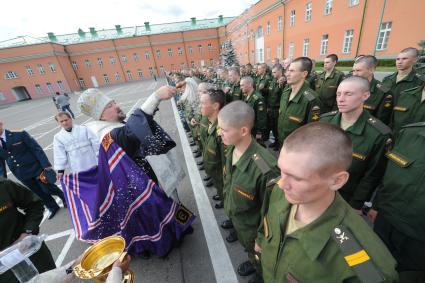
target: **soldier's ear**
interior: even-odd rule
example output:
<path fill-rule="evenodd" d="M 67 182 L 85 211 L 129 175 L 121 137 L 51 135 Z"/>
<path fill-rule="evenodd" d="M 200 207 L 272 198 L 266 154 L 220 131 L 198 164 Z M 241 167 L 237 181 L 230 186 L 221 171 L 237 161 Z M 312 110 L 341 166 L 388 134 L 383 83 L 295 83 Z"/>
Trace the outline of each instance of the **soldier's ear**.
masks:
<path fill-rule="evenodd" d="M 329 189 L 333 191 L 337 191 L 338 190 L 346 184 L 349 178 L 349 173 L 346 171 L 341 171 L 337 173 L 335 173 L 333 174 L 330 179 Z"/>

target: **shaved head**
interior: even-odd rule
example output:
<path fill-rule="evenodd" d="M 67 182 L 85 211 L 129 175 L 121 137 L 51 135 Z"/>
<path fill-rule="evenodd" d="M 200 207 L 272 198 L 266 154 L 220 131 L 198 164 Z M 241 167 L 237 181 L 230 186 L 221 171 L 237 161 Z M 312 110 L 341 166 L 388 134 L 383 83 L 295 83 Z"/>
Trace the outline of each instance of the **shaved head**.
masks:
<path fill-rule="evenodd" d="M 218 117 L 222 122 L 234 128 L 239 128 L 246 127 L 252 129 L 254 124 L 255 114 L 253 109 L 246 103 L 242 101 L 235 101 L 228 104 L 219 111 Z"/>

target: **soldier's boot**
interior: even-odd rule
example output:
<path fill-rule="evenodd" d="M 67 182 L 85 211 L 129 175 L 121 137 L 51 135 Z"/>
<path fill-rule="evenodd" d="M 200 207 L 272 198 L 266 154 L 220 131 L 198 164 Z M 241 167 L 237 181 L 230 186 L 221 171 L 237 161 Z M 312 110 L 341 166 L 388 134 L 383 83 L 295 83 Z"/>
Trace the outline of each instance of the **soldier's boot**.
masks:
<path fill-rule="evenodd" d="M 229 229 L 233 228 L 233 224 L 231 220 L 229 219 L 224 221 L 223 221 L 221 225 L 222 228 L 225 229 Z"/>
<path fill-rule="evenodd" d="M 261 274 L 257 272 L 255 272 L 254 276 L 247 282 L 250 283 L 264 283 L 264 282 L 263 278 Z"/>
<path fill-rule="evenodd" d="M 194 157 L 197 158 L 201 156 L 201 152 L 200 151 L 196 151 L 198 152 L 194 153 Z"/>
<path fill-rule="evenodd" d="M 228 243 L 232 243 L 237 241 L 238 239 L 238 238 L 237 234 L 235 230 L 232 230 L 226 238 L 226 240 Z"/>
<path fill-rule="evenodd" d="M 237 271 L 240 276 L 247 276 L 252 274 L 256 272 L 256 270 L 253 264 L 249 260 L 244 262 L 239 265 Z"/>
<path fill-rule="evenodd" d="M 213 182 L 212 179 L 209 179 L 209 180 L 205 182 L 205 186 L 208 187 L 209 187 L 213 186 Z"/>
<path fill-rule="evenodd" d="M 224 208 L 224 203 L 225 202 L 221 201 L 217 203 L 216 202 L 215 207 L 216 209 L 220 209 Z"/>
<path fill-rule="evenodd" d="M 208 181 L 212 178 L 210 176 L 206 175 L 203 177 L 203 181 Z"/>
<path fill-rule="evenodd" d="M 216 201 L 222 200 L 221 199 L 221 197 L 217 194 L 213 196 L 212 199 Z"/>
<path fill-rule="evenodd" d="M 202 166 L 203 164 L 203 160 L 202 159 L 197 161 L 196 162 L 196 163 L 198 166 Z"/>

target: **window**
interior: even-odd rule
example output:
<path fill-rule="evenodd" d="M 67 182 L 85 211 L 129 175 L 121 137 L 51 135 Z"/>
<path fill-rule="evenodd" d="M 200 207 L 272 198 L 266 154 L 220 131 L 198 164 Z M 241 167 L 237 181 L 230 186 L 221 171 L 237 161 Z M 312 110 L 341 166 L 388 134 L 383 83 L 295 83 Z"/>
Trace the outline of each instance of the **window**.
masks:
<path fill-rule="evenodd" d="M 266 57 L 267 63 L 269 63 L 271 59 L 271 52 L 270 47 L 267 47 L 266 50 Z"/>
<path fill-rule="evenodd" d="M 263 50 L 261 47 L 259 50 L 258 56 L 257 60 L 258 58 L 258 62 L 264 62 L 264 57 Z"/>
<path fill-rule="evenodd" d="M 282 51 L 282 44 L 279 44 L 277 47 L 277 48 L 276 52 L 277 58 L 282 59 L 282 54 L 283 56 Z"/>
<path fill-rule="evenodd" d="M 306 4 L 305 15 L 305 21 L 307 22 L 311 21 L 312 13 L 312 3 L 310 2 Z"/>
<path fill-rule="evenodd" d="M 263 30 L 262 26 L 259 26 L 257 29 L 257 38 L 262 38 L 263 36 Z"/>
<path fill-rule="evenodd" d="M 345 31 L 345 33 L 343 45 L 343 53 L 347 53 L 346 54 L 351 52 L 352 43 L 353 39 L 353 36 L 354 30 L 353 29 Z"/>
<path fill-rule="evenodd" d="M 101 69 L 102 67 L 103 69 L 103 62 L 102 58 L 97 58 L 97 63 Z"/>
<path fill-rule="evenodd" d="M 159 60 L 161 56 L 161 54 L 160 50 L 156 50 L 156 55 Z"/>
<path fill-rule="evenodd" d="M 56 72 L 56 68 L 54 64 L 52 63 L 48 63 L 49 68 L 51 72 Z"/>
<path fill-rule="evenodd" d="M 308 39 L 304 39 L 303 46 L 303 55 L 304 57 L 308 57 L 309 47 L 309 39 L 307 38 Z"/>
<path fill-rule="evenodd" d="M 248 51 L 246 51 L 245 54 L 245 61 L 249 62 L 248 61 Z"/>
<path fill-rule="evenodd" d="M 210 66 L 214 66 L 214 60 L 213 59 L 209 59 L 209 62 Z"/>
<path fill-rule="evenodd" d="M 392 26 L 392 22 L 385 22 L 381 24 L 381 25 L 378 37 L 377 45 L 376 49 L 379 50 L 384 50 L 387 48 L 389 36 L 391 31 Z"/>
<path fill-rule="evenodd" d="M 149 67 L 149 72 L 151 77 L 155 76 L 154 75 L 154 72 L 152 67 Z"/>
<path fill-rule="evenodd" d="M 181 47 L 178 47 L 178 56 L 182 56 L 183 55 L 183 51 Z"/>
<path fill-rule="evenodd" d="M 33 74 L 34 74 L 32 69 L 31 66 L 25 66 L 27 73 L 29 76 L 33 76 Z"/>
<path fill-rule="evenodd" d="M 136 63 L 137 62 L 139 61 L 139 54 L 137 53 L 133 53 L 133 59 Z"/>
<path fill-rule="evenodd" d="M 0 99 L 1 101 L 6 100 L 6 98 L 3 92 L 0 91 Z"/>
<path fill-rule="evenodd" d="M 322 34 L 320 49 L 320 55 L 326 55 L 328 51 L 328 34 L 324 34 L 323 36 Z"/>
<path fill-rule="evenodd" d="M 127 56 L 125 55 L 121 55 L 121 60 L 123 63 L 127 63 Z"/>
<path fill-rule="evenodd" d="M 74 71 L 78 70 L 78 66 L 76 61 L 72 61 L 72 63 L 71 61 L 72 67 Z M 41 64 L 39 64 L 37 65 L 40 72 L 40 74 L 45 74 L 44 70 Z M 44 71 L 41 71 L 42 70 Z"/>
<path fill-rule="evenodd" d="M 333 2 L 333 0 L 327 0 L 325 1 L 324 14 L 327 15 L 331 14 L 332 10 Z"/>
<path fill-rule="evenodd" d="M 349 0 L 349 5 L 350 7 L 355 6 L 359 4 L 360 0 Z"/>
<path fill-rule="evenodd" d="M 212 47 L 212 43 L 208 43 L 207 47 L 208 45 L 208 51 L 212 51 L 213 50 Z"/>
<path fill-rule="evenodd" d="M 193 53 L 192 47 L 190 46 L 188 46 L 188 51 L 190 55 Z"/>
<path fill-rule="evenodd" d="M 143 73 L 141 69 L 137 69 L 137 72 L 139 79 L 143 79 Z"/>
<path fill-rule="evenodd" d="M 91 61 L 89 59 L 85 59 L 85 64 L 86 68 L 91 68 Z"/>
<path fill-rule="evenodd" d="M 278 19 L 278 32 L 282 32 L 282 16 L 279 16 Z"/>
<path fill-rule="evenodd" d="M 4 78 L 7 80 L 11 79 L 18 78 L 18 74 L 16 72 L 12 71 L 8 71 L 7 73 L 6 71 Z"/>
<path fill-rule="evenodd" d="M 130 70 L 127 70 L 126 72 L 128 81 L 132 81 L 133 80 L 132 75 Z"/>
<path fill-rule="evenodd" d="M 288 53 L 288 57 L 292 59 L 294 55 L 294 52 L 295 46 L 293 42 L 292 42 L 290 43 L 289 44 Z"/>
<path fill-rule="evenodd" d="M 116 81 L 120 81 L 120 75 L 117 71 L 115 74 L 115 79 Z"/>
<path fill-rule="evenodd" d="M 270 35 L 271 25 L 270 26 L 270 21 L 268 21 L 266 27 L 266 34 L 269 35 Z"/>
<path fill-rule="evenodd" d="M 290 13 L 290 27 L 293 27 L 295 24 L 295 14 L 296 16 L 295 10 L 292 10 Z"/>
<path fill-rule="evenodd" d="M 40 74 L 43 75 L 45 74 L 45 71 L 43 66 L 41 65 L 43 64 L 37 64 L 37 68 L 38 68 Z M 75 61 L 72 61 L 72 65 L 74 70 L 77 70 L 78 69 L 77 65 Z"/>
<path fill-rule="evenodd" d="M 169 57 L 172 57 L 173 53 L 171 48 L 168 48 L 167 52 Z"/>
<path fill-rule="evenodd" d="M 115 57 L 111 56 L 110 55 L 109 60 L 111 65 L 112 65 L 116 64 L 116 60 Z"/>
<path fill-rule="evenodd" d="M 62 93 L 63 91 L 64 93 L 65 89 L 64 85 L 62 81 L 57 81 L 58 87 Z"/>
<path fill-rule="evenodd" d="M 255 51 L 253 50 L 251 50 L 251 62 L 255 62 Z"/>
<path fill-rule="evenodd" d="M 202 44 L 198 45 L 198 49 L 199 53 L 203 54 L 202 53 L 202 45 L 200 45 Z"/>
<path fill-rule="evenodd" d="M 36 84 L 35 87 L 36 91 L 38 95 L 42 95 L 43 93 L 42 87 L 38 84 Z"/>
<path fill-rule="evenodd" d="M 160 74 L 163 74 L 165 70 L 164 68 L 165 67 L 161 65 L 160 68 Z"/>
<path fill-rule="evenodd" d="M 150 60 L 150 53 L 148 51 L 145 51 L 144 55 L 145 53 L 145 58 L 146 60 Z"/>
<path fill-rule="evenodd" d="M 86 87 L 85 83 L 83 78 L 79 78 L 79 82 L 80 88 L 85 89 Z"/>
<path fill-rule="evenodd" d="M 48 89 L 48 93 L 50 94 L 54 94 L 54 90 L 52 84 L 48 82 L 46 84 Z"/>
<path fill-rule="evenodd" d="M 107 74 L 103 74 L 103 78 L 106 85 L 107 83 L 107 85 L 111 83 L 110 82 L 109 78 Z"/>
<path fill-rule="evenodd" d="M 185 63 L 181 63 L 180 65 L 181 69 L 184 69 L 185 67 Z"/>

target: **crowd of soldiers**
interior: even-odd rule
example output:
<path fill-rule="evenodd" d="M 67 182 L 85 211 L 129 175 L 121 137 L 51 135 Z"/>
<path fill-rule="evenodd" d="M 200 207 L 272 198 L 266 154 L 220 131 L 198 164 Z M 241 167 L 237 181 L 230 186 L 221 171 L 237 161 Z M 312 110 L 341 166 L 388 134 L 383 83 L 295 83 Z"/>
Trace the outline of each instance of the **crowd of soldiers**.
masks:
<path fill-rule="evenodd" d="M 355 58 L 352 70 L 347 74 L 337 69 L 338 57 L 334 53 L 325 57 L 323 71 L 315 72 L 313 61 L 307 57 L 272 61 L 271 67 L 264 63 L 254 65 L 207 67 L 170 73 L 169 82 L 175 84 L 182 94 L 176 98 L 184 127 L 188 134 L 195 157 L 203 157 L 197 161 L 200 170 L 206 170 L 205 184 L 217 188 L 215 208 L 224 208 L 228 219 L 220 226 L 231 231 L 225 240 L 232 242 L 239 241 L 248 253 L 249 260 L 240 264 L 237 271 L 240 276 L 254 275 L 249 282 L 399 282 L 425 282 L 425 223 L 422 218 L 425 213 L 425 151 L 420 149 L 425 146 L 425 74 L 414 66 L 418 59 L 418 49 L 406 47 L 396 57 L 396 72 L 379 81 L 374 76 L 378 61 L 373 55 L 362 55 Z M 275 153 L 280 150 L 278 161 Z"/>

